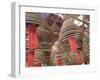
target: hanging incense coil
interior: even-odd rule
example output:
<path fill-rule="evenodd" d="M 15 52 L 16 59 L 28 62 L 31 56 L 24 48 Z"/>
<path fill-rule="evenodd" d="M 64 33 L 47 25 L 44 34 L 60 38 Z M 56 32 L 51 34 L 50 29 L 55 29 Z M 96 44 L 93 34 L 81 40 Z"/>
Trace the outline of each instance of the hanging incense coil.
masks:
<path fill-rule="evenodd" d="M 37 35 L 39 42 L 39 46 L 43 48 L 45 48 L 48 49 L 46 48 L 50 49 L 52 45 L 52 35 L 53 35 L 49 28 L 44 26 L 39 26 L 37 29 Z"/>
<path fill-rule="evenodd" d="M 41 21 L 39 13 L 26 12 L 26 21 L 27 23 L 31 23 L 38 24 L 39 26 L 40 22 L 40 19 Z"/>
<path fill-rule="evenodd" d="M 70 20 L 65 20 L 62 26 L 61 30 L 60 29 L 59 40 L 58 41 L 59 41 L 59 46 L 62 46 L 64 48 L 64 47 L 67 47 L 68 44 L 70 44 L 68 42 L 69 37 L 74 36 L 77 39 L 77 42 L 80 44 L 82 43 L 79 40 L 81 40 L 82 37 L 81 37 L 81 31 L 80 31 L 80 27 L 74 24 L 73 21 Z M 66 44 L 66 46 L 63 45 Z M 68 44 L 67 43 L 68 43 Z M 68 49 L 68 48 L 67 48 Z"/>
<path fill-rule="evenodd" d="M 81 33 L 79 27 L 74 24 L 71 20 L 68 20 L 64 21 L 64 22 L 61 29 L 59 36 L 59 41 L 63 41 L 63 39 L 67 40 L 69 37 L 73 35 L 76 36 L 76 37 L 81 35 Z"/>

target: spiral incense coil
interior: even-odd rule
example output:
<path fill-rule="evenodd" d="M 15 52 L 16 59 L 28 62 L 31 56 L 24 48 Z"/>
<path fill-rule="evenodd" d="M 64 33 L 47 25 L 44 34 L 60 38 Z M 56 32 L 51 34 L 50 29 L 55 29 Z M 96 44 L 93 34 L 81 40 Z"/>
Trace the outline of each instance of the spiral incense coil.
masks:
<path fill-rule="evenodd" d="M 44 26 L 39 26 L 37 29 L 37 35 L 39 43 L 39 47 L 43 48 L 43 49 L 47 48 L 45 49 L 50 49 L 52 45 L 52 41 L 53 37 L 52 39 L 53 35 L 49 28 Z"/>
<path fill-rule="evenodd" d="M 81 33 L 78 26 L 77 26 L 70 20 L 65 20 L 62 26 L 59 36 L 59 43 L 63 43 L 61 42 L 68 40 L 69 37 L 73 35 L 74 36 L 78 38 L 80 38 Z"/>
<path fill-rule="evenodd" d="M 50 29 L 49 29 L 46 27 L 39 26 L 37 29 L 37 32 L 41 34 L 43 32 L 45 32 L 50 33 Z"/>
<path fill-rule="evenodd" d="M 27 12 L 26 15 L 26 22 L 31 23 L 40 24 L 40 15 L 37 13 Z"/>

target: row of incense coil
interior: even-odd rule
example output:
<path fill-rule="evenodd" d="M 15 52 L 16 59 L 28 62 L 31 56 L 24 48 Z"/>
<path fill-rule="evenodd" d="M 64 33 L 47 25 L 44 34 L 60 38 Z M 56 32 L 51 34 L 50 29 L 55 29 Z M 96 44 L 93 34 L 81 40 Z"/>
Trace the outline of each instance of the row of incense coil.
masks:
<path fill-rule="evenodd" d="M 42 37 L 42 40 L 46 41 L 46 38 L 47 38 L 47 43 L 49 39 L 47 37 L 48 37 L 49 32 L 50 34 L 50 30 L 48 30 L 45 26 L 45 30 L 42 26 L 42 30 L 40 26 L 37 30 L 37 32 L 36 34 L 36 32 L 32 30 L 35 30 L 33 28 L 37 27 L 34 25 L 36 24 L 40 24 L 40 20 L 41 20 L 39 15 L 37 13 L 33 13 L 27 12 L 26 15 L 26 22 L 32 24 L 25 27 L 28 27 L 26 28 L 28 33 L 28 37 L 26 47 L 27 45 L 28 50 L 27 48 L 27 54 L 28 54 L 27 58 L 27 62 L 28 64 L 26 65 L 31 66 L 32 66 L 36 63 L 35 60 L 36 56 L 38 53 L 36 48 L 39 46 L 38 41 L 36 35 L 37 37 L 37 34 L 38 32 L 38 35 Z M 46 48 L 42 45 L 44 44 L 40 44 L 44 47 L 42 48 Z M 36 62 L 42 62 L 40 61 L 42 60 L 38 61 Z M 40 35 L 41 33 L 43 36 Z M 41 51 L 39 54 L 39 56 L 41 52 L 42 53 Z M 46 36 L 45 34 L 46 34 L 48 35 Z M 45 38 L 44 36 L 45 35 Z M 32 50 L 33 49 L 35 50 Z"/>
<path fill-rule="evenodd" d="M 41 17 L 39 13 L 26 12 L 25 16 L 26 14 L 26 21 L 27 23 L 31 23 L 38 24 L 39 25 L 41 21 Z"/>
<path fill-rule="evenodd" d="M 83 62 L 82 54 L 81 51 L 77 51 L 77 44 L 74 37 L 70 37 L 72 38 L 68 39 L 69 43 L 67 44 L 69 44 L 69 48 L 71 49 L 67 50 L 63 50 L 59 48 L 61 47 L 56 48 L 58 49 L 53 48 L 51 54 L 51 61 L 52 65 L 69 65 L 72 64 L 72 65 L 77 64 L 82 64 Z M 66 42 L 65 44 L 67 45 Z M 63 45 L 63 44 L 62 43 L 62 45 Z M 64 49 L 64 46 L 63 47 Z M 68 48 L 68 47 L 67 46 L 67 48 Z M 53 51 L 53 49 L 54 49 L 54 50 Z M 59 64 L 59 63 L 60 63 L 61 64 Z"/>
<path fill-rule="evenodd" d="M 58 63 L 57 64 L 60 65 L 60 64 L 63 64 L 61 63 L 61 56 L 58 56 L 57 61 Z M 76 48 L 78 46 L 74 45 L 74 48 L 73 47 L 71 47 L 72 49 L 73 50 L 76 51 Z M 70 42 L 70 44 L 75 44 L 75 40 L 74 43 L 73 43 L 73 40 L 74 38 L 71 39 L 71 40 L 68 41 L 71 41 L 72 40 L 72 42 Z M 29 59 L 29 64 L 32 60 L 31 58 L 33 56 L 31 55 L 30 59 Z M 32 43 L 31 44 L 32 45 Z M 31 28 L 30 28 L 31 29 Z M 31 32 L 31 31 L 30 32 Z M 30 34 L 31 35 L 31 34 Z M 32 53 L 31 53 L 32 54 Z M 34 57 L 34 56 L 33 57 Z M 34 61 L 34 60 L 33 61 Z"/>
<path fill-rule="evenodd" d="M 68 40 L 68 38 L 72 36 L 72 35 L 76 37 L 74 38 L 81 38 L 81 33 L 78 26 L 74 24 L 71 20 L 65 20 L 60 31 L 59 38 L 59 43 L 64 42 L 62 41 Z"/>
<path fill-rule="evenodd" d="M 27 41 L 26 48 L 27 48 L 26 51 L 27 54 L 25 55 L 27 56 L 26 59 L 26 66 L 30 67 L 35 66 L 41 66 L 47 63 L 49 63 L 45 61 L 50 61 L 47 59 L 49 59 L 47 55 L 46 57 L 45 54 L 46 54 L 45 51 L 41 51 L 40 49 L 36 49 L 38 48 L 40 43 L 38 43 L 38 38 L 37 40 L 38 37 L 37 36 L 36 29 L 34 24 L 29 24 L 29 26 L 28 24 L 26 28 L 27 34 L 28 35 L 26 41 Z M 52 43 L 45 42 L 41 42 L 41 44 L 43 48 L 42 47 L 43 50 L 50 49 L 50 48 L 52 45 Z M 44 58 L 41 56 L 45 56 Z"/>
<path fill-rule="evenodd" d="M 61 44 L 65 41 L 68 40 L 70 45 L 71 51 L 71 52 L 76 53 L 76 55 L 78 55 L 77 53 L 76 52 L 78 47 L 77 43 L 76 45 L 77 41 L 76 43 L 76 37 L 77 39 L 82 37 L 80 37 L 81 34 L 79 28 L 76 28 L 79 26 L 74 25 L 72 22 L 68 21 L 64 21 L 63 25 L 61 29 L 58 41 L 59 41 L 59 44 Z M 50 32 L 49 30 L 41 29 L 40 28 L 40 33 L 39 31 L 40 35 L 42 35 L 40 34 L 45 32 L 48 33 Z M 79 59 L 78 62 L 79 60 L 81 64 L 82 62 L 81 56 L 83 56 L 80 54 L 83 54 L 79 52 L 79 55 L 80 56 L 77 56 L 77 59 Z M 58 63 L 56 64 L 61 64 L 62 63 L 61 58 L 61 56 L 57 55 L 59 57 L 57 59 Z M 48 38 L 46 37 L 47 38 L 47 42 L 48 42 Z M 41 36 L 43 37 L 45 36 L 43 35 Z M 50 38 L 49 40 L 51 41 Z M 64 24 L 65 23 L 67 24 Z M 51 34 L 52 33 L 50 33 L 50 34 Z M 49 37 L 50 37 L 50 36 L 49 35 Z M 45 39 L 44 40 L 45 42 Z M 67 44 L 66 43 L 66 45 L 67 45 Z M 33 53 L 34 53 L 34 52 L 33 51 Z"/>
<path fill-rule="evenodd" d="M 40 19 L 41 21 L 39 13 L 26 12 L 25 17 L 26 15 L 26 35 L 27 33 L 26 38 L 26 66 L 30 67 L 35 66 L 35 63 L 37 66 L 41 66 L 41 63 L 36 63 L 35 62 L 35 50 L 38 46 L 38 42 L 36 30 L 37 25 L 40 25 Z"/>
<path fill-rule="evenodd" d="M 37 36 L 41 46 L 44 42 L 47 44 L 49 45 L 47 46 L 53 46 L 48 44 L 53 44 L 58 38 L 58 36 L 54 35 L 50 28 L 48 27 L 43 26 L 39 26 L 37 29 L 37 33 L 38 35 Z M 45 45 L 45 44 L 44 43 L 44 45 Z M 45 48 L 45 47 L 44 46 L 44 48 Z M 49 47 L 49 49 L 50 49 L 50 48 Z"/>
<path fill-rule="evenodd" d="M 34 23 L 30 23 L 26 25 L 26 33 L 27 31 L 26 42 L 27 42 L 26 45 L 26 66 L 30 67 L 35 66 L 41 66 L 41 63 L 37 63 L 36 65 L 35 60 L 35 49 L 38 48 L 38 42 L 36 30 L 36 25 Z"/>
<path fill-rule="evenodd" d="M 28 60 L 27 58 L 28 64 L 28 66 L 32 66 L 34 62 L 35 65 L 34 61 L 35 59 L 36 54 L 35 56 L 35 53 L 38 53 L 34 50 L 38 47 L 39 47 L 40 44 L 42 45 L 45 50 L 45 48 L 48 48 L 43 46 L 45 44 L 43 43 L 43 45 L 42 42 L 45 42 L 46 40 L 47 43 L 51 42 L 52 38 L 52 36 L 51 37 L 50 39 L 50 35 L 51 35 L 53 35 L 49 32 L 51 32 L 48 28 L 47 30 L 48 27 L 43 28 L 45 27 L 38 27 L 37 29 L 37 33 L 33 31 L 31 30 L 33 30 L 31 25 L 31 27 L 28 26 L 28 30 L 29 29 L 28 31 L 27 29 L 28 33 L 29 37 L 28 35 L 29 41 L 27 38 L 27 44 L 25 45 L 29 47 L 26 47 L 30 49 L 27 49 L 28 55 Z M 26 22 L 29 23 L 36 24 L 40 24 L 40 20 L 41 20 L 39 15 L 35 13 L 29 13 L 31 12 L 28 13 L 27 11 L 26 16 Z M 42 41 L 41 41 L 39 37 L 41 36 L 42 37 Z M 46 46 L 52 46 L 49 44 L 47 45 L 45 45 Z M 31 49 L 34 49 L 32 52 Z M 38 36 L 39 41 L 37 39 Z M 39 43 L 38 45 L 38 42 L 41 42 L 41 43 Z M 37 26 L 32 26 L 35 27 Z M 38 35 L 36 34 L 38 33 Z M 33 56 L 33 60 L 32 58 Z M 37 35 L 37 38 L 36 36 Z M 49 48 L 50 50 L 50 47 Z"/>
<path fill-rule="evenodd" d="M 81 35 L 81 33 L 79 29 L 78 26 L 76 26 L 75 24 L 73 24 L 73 22 L 69 20 L 64 21 L 64 23 L 63 23 L 62 28 L 61 27 L 60 34 L 59 33 L 58 46 L 57 47 L 58 47 L 58 51 L 55 51 L 53 52 L 52 57 L 54 53 L 54 56 L 56 55 L 56 56 L 60 54 L 63 54 L 65 52 L 66 54 L 72 55 L 70 54 L 70 51 L 72 54 L 76 56 L 76 63 L 73 63 L 73 64 L 82 64 L 83 62 L 82 54 L 81 51 L 78 51 L 78 49 L 80 47 L 79 44 L 78 45 L 76 39 L 80 38 Z M 58 47 L 58 46 L 62 46 L 62 48 L 66 48 L 67 45 L 69 45 L 69 47 L 70 49 L 66 51 L 66 49 L 63 51 L 60 49 L 61 47 Z M 58 61 L 60 60 L 61 63 L 61 60 L 62 60 L 62 65 L 63 65 L 63 60 L 62 60 L 62 57 L 63 55 L 61 55 L 59 56 Z M 59 50 L 61 50 L 62 52 L 59 53 Z M 73 56 L 70 57 L 70 60 Z M 68 44 L 66 43 L 68 41 Z M 66 45 L 65 47 L 64 45 Z M 67 62 L 65 64 L 67 64 Z M 54 63 L 54 62 L 51 62 Z M 65 43 L 64 42 L 65 42 Z M 68 47 L 67 48 L 68 48 Z M 67 56 L 66 57 L 67 57 Z M 56 64 L 55 65 L 56 65 Z"/>
<path fill-rule="evenodd" d="M 74 51 L 78 50 L 76 48 L 77 47 L 75 43 L 76 41 L 75 41 L 74 37 L 70 37 L 69 39 L 71 40 L 69 40 L 69 44 L 70 44 L 70 46 L 72 49 L 71 50 L 74 52 Z M 62 61 L 61 61 L 61 56 L 58 56 L 58 59 L 57 59 L 58 65 L 62 64 Z M 77 59 L 80 59 L 76 61 L 80 61 L 81 55 L 79 54 L 79 56 L 77 57 Z M 31 54 L 30 61 L 29 62 L 31 62 L 32 61 L 32 59 L 31 59 L 32 55 Z M 74 43 L 74 46 L 76 46 L 76 47 L 73 48 L 72 46 L 73 46 Z M 80 63 L 82 62 L 82 59 Z M 72 44 L 72 45 L 71 44 Z M 34 56 L 33 56 L 34 57 Z M 34 60 L 33 60 L 34 61 Z"/>

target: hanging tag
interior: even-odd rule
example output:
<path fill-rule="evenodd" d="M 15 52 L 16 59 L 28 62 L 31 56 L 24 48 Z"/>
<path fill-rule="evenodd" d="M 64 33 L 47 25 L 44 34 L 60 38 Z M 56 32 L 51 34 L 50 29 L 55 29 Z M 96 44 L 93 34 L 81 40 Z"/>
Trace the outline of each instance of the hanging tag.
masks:
<path fill-rule="evenodd" d="M 34 52 L 30 52 L 29 51 L 28 55 L 27 59 L 28 57 L 27 63 L 28 67 L 32 67 L 34 64 Z"/>
<path fill-rule="evenodd" d="M 77 44 L 74 36 L 72 36 L 69 38 L 69 42 L 71 51 L 72 52 L 77 54 L 76 62 L 79 64 L 82 64 L 83 63 L 82 54 L 81 52 L 77 52 Z"/>
<path fill-rule="evenodd" d="M 29 49 L 34 49 L 38 47 L 38 41 L 37 36 L 36 29 L 35 25 L 31 25 L 27 26 L 28 28 L 29 41 L 28 44 L 29 42 Z"/>
<path fill-rule="evenodd" d="M 70 38 L 69 36 L 69 41 L 71 52 L 76 52 L 77 50 L 77 46 L 76 41 L 74 37 L 75 36 L 71 36 Z"/>
<path fill-rule="evenodd" d="M 61 56 L 57 56 L 57 65 L 62 65 L 62 61 Z"/>

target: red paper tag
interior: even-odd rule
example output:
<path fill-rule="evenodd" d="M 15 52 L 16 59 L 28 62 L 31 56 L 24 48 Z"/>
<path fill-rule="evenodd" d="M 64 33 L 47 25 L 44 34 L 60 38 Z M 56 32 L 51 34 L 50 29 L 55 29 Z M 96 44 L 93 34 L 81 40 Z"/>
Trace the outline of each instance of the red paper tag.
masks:
<path fill-rule="evenodd" d="M 71 52 L 76 52 L 77 50 L 77 46 L 76 41 L 74 37 L 75 36 L 71 36 L 69 39 L 69 41 Z"/>
<path fill-rule="evenodd" d="M 74 36 L 71 36 L 69 39 L 69 41 L 71 52 L 75 52 L 77 54 L 77 58 L 76 62 L 79 64 L 82 64 L 83 63 L 82 54 L 81 53 L 77 53 L 77 44 L 75 39 Z"/>
<path fill-rule="evenodd" d="M 26 27 L 28 27 L 27 31 L 28 29 L 29 40 L 28 41 L 29 45 L 29 49 L 33 49 L 38 47 L 38 41 L 37 36 L 36 29 L 35 25 L 30 25 Z"/>
<path fill-rule="evenodd" d="M 62 65 L 62 61 L 61 56 L 58 56 L 57 59 L 57 65 Z"/>
<path fill-rule="evenodd" d="M 26 28 L 28 35 L 28 44 L 27 42 L 29 50 L 28 56 L 27 59 L 28 57 L 27 64 L 30 68 L 31 67 L 34 65 L 35 55 L 34 56 L 34 51 L 30 52 L 31 50 L 37 48 L 38 46 L 38 42 L 36 30 L 36 26 L 34 24 L 30 24 L 27 26 L 27 30 Z"/>
<path fill-rule="evenodd" d="M 34 63 L 34 52 L 29 52 L 28 54 L 28 58 L 27 56 L 28 60 L 27 61 L 28 67 L 32 67 Z"/>
<path fill-rule="evenodd" d="M 77 59 L 77 63 L 82 64 L 83 63 L 82 54 L 80 53 L 78 53 Z"/>

